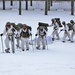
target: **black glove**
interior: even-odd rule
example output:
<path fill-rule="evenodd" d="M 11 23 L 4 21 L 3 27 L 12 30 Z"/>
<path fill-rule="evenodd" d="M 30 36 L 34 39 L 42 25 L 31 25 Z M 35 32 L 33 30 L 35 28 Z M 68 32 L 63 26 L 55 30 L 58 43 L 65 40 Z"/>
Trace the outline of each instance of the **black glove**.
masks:
<path fill-rule="evenodd" d="M 0 36 L 3 36 L 3 34 L 0 34 Z"/>
<path fill-rule="evenodd" d="M 59 30 L 62 31 L 63 31 L 63 29 Z"/>
<path fill-rule="evenodd" d="M 37 34 L 34 35 L 37 36 Z"/>
<path fill-rule="evenodd" d="M 15 32 L 15 29 L 13 27 L 12 32 Z"/>
<path fill-rule="evenodd" d="M 46 35 L 46 32 L 44 32 L 44 35 Z"/>

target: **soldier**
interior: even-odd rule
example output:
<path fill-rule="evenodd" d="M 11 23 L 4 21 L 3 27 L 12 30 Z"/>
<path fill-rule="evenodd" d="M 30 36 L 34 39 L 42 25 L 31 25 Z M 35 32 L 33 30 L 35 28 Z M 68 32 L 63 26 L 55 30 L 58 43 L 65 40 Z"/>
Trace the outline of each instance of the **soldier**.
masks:
<path fill-rule="evenodd" d="M 45 26 L 39 26 L 37 29 L 37 34 L 36 32 L 35 36 L 38 36 L 37 43 L 37 47 L 35 48 L 40 49 L 40 41 L 42 43 L 42 47 L 44 48 L 41 49 L 45 49 L 46 42 L 45 37 L 46 39 L 46 31 L 44 27 Z"/>
<path fill-rule="evenodd" d="M 20 32 L 21 42 L 21 46 L 23 52 L 24 50 L 24 46 L 26 42 L 26 50 L 29 50 L 29 37 L 32 36 L 31 32 L 27 25 L 24 25 Z"/>
<path fill-rule="evenodd" d="M 15 27 L 15 28 L 17 31 L 16 38 L 15 36 L 16 40 L 16 44 L 17 42 L 16 46 L 17 48 L 21 48 L 20 45 L 20 39 L 21 41 L 20 36 L 20 29 L 23 28 L 23 24 L 22 23 L 18 23 Z"/>
<path fill-rule="evenodd" d="M 54 42 L 55 38 L 55 34 L 57 38 L 57 40 L 59 40 L 59 36 L 58 29 L 59 31 L 59 26 L 56 21 L 55 19 L 50 20 L 52 21 L 52 25 L 51 23 L 50 27 L 53 26 L 52 39 Z"/>
<path fill-rule="evenodd" d="M 12 39 L 12 35 L 13 36 L 15 30 L 11 24 L 9 23 L 11 22 L 7 22 L 5 28 L 4 32 L 0 35 L 2 36 L 6 34 L 5 44 L 7 49 L 5 49 L 6 54 L 7 53 L 10 53 L 10 50 L 9 52 L 10 48 L 9 45 L 9 41 L 13 40 Z M 12 43 L 12 42 L 11 41 L 11 43 Z"/>
<path fill-rule="evenodd" d="M 64 32 L 63 41 L 61 42 L 65 43 L 65 42 L 67 35 L 70 40 L 72 39 L 70 39 L 69 28 L 68 26 L 65 22 L 64 20 L 62 23 L 64 25 L 64 29 L 61 30 L 62 31 L 63 30 Z"/>
<path fill-rule="evenodd" d="M 73 38 L 75 34 L 75 23 L 72 19 L 70 22 L 72 26 L 72 30 L 71 37 L 71 42 L 74 42 Z"/>

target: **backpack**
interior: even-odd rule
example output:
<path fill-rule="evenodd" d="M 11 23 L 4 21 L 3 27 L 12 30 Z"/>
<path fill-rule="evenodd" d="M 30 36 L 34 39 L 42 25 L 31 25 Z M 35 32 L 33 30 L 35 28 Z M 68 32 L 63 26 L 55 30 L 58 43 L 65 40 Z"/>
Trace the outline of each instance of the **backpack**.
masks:
<path fill-rule="evenodd" d="M 48 28 L 46 28 L 50 25 L 49 24 L 40 22 L 38 23 L 39 27 L 36 29 L 39 29 L 40 25 L 41 27 L 42 25 L 47 32 L 48 30 Z"/>
<path fill-rule="evenodd" d="M 14 23 L 10 23 L 17 31 L 18 29 L 18 28 L 16 24 Z"/>
<path fill-rule="evenodd" d="M 56 21 L 60 28 L 61 27 L 62 27 L 61 23 L 60 18 L 55 18 Z"/>
<path fill-rule="evenodd" d="M 30 36 L 28 29 L 26 30 L 28 31 L 24 32 L 23 29 L 20 34 L 20 37 L 29 38 Z"/>
<path fill-rule="evenodd" d="M 73 30 L 73 25 L 72 25 L 69 23 L 67 23 L 68 28 L 69 26 L 69 31 L 72 30 Z"/>

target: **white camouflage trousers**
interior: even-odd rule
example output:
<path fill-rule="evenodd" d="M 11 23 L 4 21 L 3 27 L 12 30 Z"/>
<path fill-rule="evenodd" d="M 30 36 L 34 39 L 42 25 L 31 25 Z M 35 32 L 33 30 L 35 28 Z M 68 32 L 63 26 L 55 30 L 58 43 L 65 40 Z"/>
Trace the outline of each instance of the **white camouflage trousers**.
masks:
<path fill-rule="evenodd" d="M 64 32 L 63 41 L 65 41 L 67 37 L 71 40 L 70 35 L 68 32 Z"/>
<path fill-rule="evenodd" d="M 59 39 L 59 35 L 58 30 L 54 30 L 52 34 L 52 38 L 55 38 L 56 35 L 57 39 Z"/>
<path fill-rule="evenodd" d="M 38 37 L 37 42 L 37 46 L 40 47 L 40 43 L 41 43 L 43 48 L 45 48 L 46 42 L 46 41 L 45 37 L 41 38 L 42 37 Z"/>
<path fill-rule="evenodd" d="M 71 41 L 73 41 L 73 38 L 75 34 L 75 31 L 73 31 L 71 35 Z"/>
<path fill-rule="evenodd" d="M 29 38 L 25 38 L 21 37 L 21 48 L 24 49 L 25 49 L 24 45 L 25 46 L 26 45 L 26 49 L 29 49 Z"/>
<path fill-rule="evenodd" d="M 5 41 L 5 45 L 7 49 L 10 48 L 9 42 L 10 43 L 11 42 L 11 48 L 12 46 L 12 40 L 11 39 L 13 38 L 10 36 L 6 35 Z"/>

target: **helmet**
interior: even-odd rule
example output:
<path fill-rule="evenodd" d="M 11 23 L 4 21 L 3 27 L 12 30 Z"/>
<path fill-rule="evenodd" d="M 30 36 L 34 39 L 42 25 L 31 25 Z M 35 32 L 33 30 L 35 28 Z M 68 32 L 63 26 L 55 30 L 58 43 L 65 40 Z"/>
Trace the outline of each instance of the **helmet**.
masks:
<path fill-rule="evenodd" d="M 74 21 L 72 20 L 70 20 L 70 23 L 74 23 Z"/>
<path fill-rule="evenodd" d="M 43 29 L 45 27 L 43 26 L 39 26 L 40 29 Z"/>
<path fill-rule="evenodd" d="M 66 24 L 64 20 L 62 23 L 64 26 Z"/>
<path fill-rule="evenodd" d="M 9 23 L 8 21 L 6 24 L 6 27 L 10 27 L 11 25 L 10 21 Z"/>
<path fill-rule="evenodd" d="M 27 27 L 27 25 L 25 23 L 23 26 L 23 29 L 26 29 Z"/>
<path fill-rule="evenodd" d="M 52 22 L 56 20 L 54 19 L 53 17 L 51 20 Z"/>

